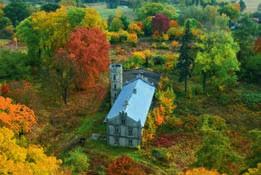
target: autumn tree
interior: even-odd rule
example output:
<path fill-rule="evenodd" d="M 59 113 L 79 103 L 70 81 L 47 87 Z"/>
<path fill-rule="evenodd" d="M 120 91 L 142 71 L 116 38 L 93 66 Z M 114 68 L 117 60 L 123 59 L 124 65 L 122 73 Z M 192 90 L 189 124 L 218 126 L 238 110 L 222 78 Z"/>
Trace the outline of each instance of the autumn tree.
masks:
<path fill-rule="evenodd" d="M 75 67 L 70 57 L 65 49 L 59 49 L 54 57 L 53 66 L 50 70 L 51 75 L 54 81 L 54 83 L 57 87 L 58 91 L 59 91 L 65 105 L 67 103 L 70 91 L 72 87 L 73 81 L 75 74 Z"/>
<path fill-rule="evenodd" d="M 140 165 L 133 161 L 130 157 L 126 156 L 122 156 L 112 161 L 109 165 L 107 169 L 107 174 L 110 175 L 143 175 L 147 174 L 145 172 Z"/>
<path fill-rule="evenodd" d="M 80 27 L 76 29 L 71 35 L 66 47 L 71 60 L 76 66 L 76 84 L 78 88 L 83 89 L 87 87 L 94 86 L 97 80 L 99 79 L 100 75 L 108 70 L 109 60 L 109 44 L 104 33 L 100 29 L 94 28 L 89 29 Z"/>
<path fill-rule="evenodd" d="M 166 32 L 167 32 L 167 31 L 169 28 L 169 22 L 170 22 L 169 18 L 162 14 L 158 14 L 154 16 L 152 20 L 152 28 L 154 33 L 157 32 L 160 34 L 162 34 Z"/>
<path fill-rule="evenodd" d="M 47 156 L 44 152 L 43 148 L 39 146 L 35 145 L 29 145 L 25 147 L 21 146 L 17 144 L 18 140 L 14 137 L 14 133 L 10 129 L 4 128 L 0 128 L 0 174 L 6 175 L 10 174 L 23 175 L 29 175 L 58 174 L 60 171 L 60 167 L 61 161 L 52 156 Z"/>
<path fill-rule="evenodd" d="M 91 8 L 62 7 L 54 11 L 48 13 L 44 11 L 40 11 L 35 13 L 31 16 L 20 23 L 17 27 L 17 35 L 20 40 L 26 44 L 28 48 L 28 52 L 29 56 L 33 59 L 32 62 L 36 65 L 51 57 L 53 57 L 58 48 L 64 47 L 68 40 L 70 36 L 70 34 L 76 27 L 81 26 L 89 28 L 93 28 L 95 27 L 103 30 L 106 28 L 106 24 L 99 14 L 96 10 Z"/>
<path fill-rule="evenodd" d="M 225 32 L 210 32 L 207 36 L 202 45 L 201 50 L 197 52 L 196 60 L 195 60 L 197 71 L 201 72 L 202 78 L 202 83 L 203 91 L 206 92 L 206 87 L 208 79 L 213 86 L 219 89 L 223 89 L 223 87 L 231 85 L 237 80 L 236 71 L 239 71 L 239 63 L 236 56 L 239 49 L 237 43 L 233 39 L 231 33 Z"/>
<path fill-rule="evenodd" d="M 194 65 L 194 56 L 192 47 L 193 43 L 193 36 L 191 32 L 191 27 L 190 20 L 187 20 L 185 26 L 185 33 L 183 37 L 182 38 L 180 50 L 180 55 L 179 60 L 177 64 L 177 68 L 179 72 L 179 79 L 180 81 L 184 81 L 185 90 L 185 94 L 187 94 L 188 84 L 188 79 L 192 76 L 192 72 Z"/>
<path fill-rule="evenodd" d="M 199 168 L 195 168 L 187 170 L 179 174 L 180 175 L 221 175 L 220 173 L 215 170 L 209 170 L 205 168 L 201 167 Z"/>
<path fill-rule="evenodd" d="M 34 113 L 31 109 L 24 105 L 20 104 L 14 104 L 10 98 L 5 98 L 1 96 L 0 97 L 0 125 L 6 126 L 7 127 L 18 133 L 20 135 L 26 132 L 32 131 L 31 130 L 34 124 L 36 124 L 36 118 Z"/>

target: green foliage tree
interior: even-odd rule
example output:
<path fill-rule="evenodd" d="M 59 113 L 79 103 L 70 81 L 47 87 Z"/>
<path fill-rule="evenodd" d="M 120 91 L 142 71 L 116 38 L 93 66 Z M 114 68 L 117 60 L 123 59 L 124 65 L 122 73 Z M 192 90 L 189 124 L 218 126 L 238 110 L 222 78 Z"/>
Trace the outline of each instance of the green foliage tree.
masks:
<path fill-rule="evenodd" d="M 45 4 L 41 6 L 41 10 L 43 10 L 47 12 L 49 12 L 56 11 L 59 7 L 60 9 L 60 5 L 56 4 L 47 3 L 49 4 Z"/>
<path fill-rule="evenodd" d="M 228 137 L 227 137 L 221 132 L 213 130 L 208 130 L 204 135 L 203 144 L 199 151 L 197 153 L 197 158 L 196 165 L 199 166 L 205 167 L 211 169 L 216 169 L 220 172 L 225 173 L 232 173 L 230 170 L 229 165 L 234 164 L 240 161 L 240 157 L 232 148 Z"/>
<path fill-rule="evenodd" d="M 251 153 L 248 157 L 247 160 L 249 167 L 255 167 L 257 164 L 261 162 L 261 146 L 260 148 L 261 142 L 261 131 L 257 129 L 256 129 L 249 131 L 250 137 L 252 140 Z"/>
<path fill-rule="evenodd" d="M 200 26 L 207 29 L 208 30 L 216 30 L 217 28 L 224 29 L 228 29 L 228 23 L 229 19 L 228 17 L 224 15 L 220 15 L 216 6 L 207 6 L 204 8 L 203 8 L 199 6 L 188 6 L 190 7 L 186 7 L 180 15 L 178 19 L 179 19 L 179 23 L 183 24 L 186 20 L 191 18 L 195 19 L 198 23 L 198 26 Z"/>
<path fill-rule="evenodd" d="M 238 22 L 239 24 L 235 30 L 233 31 L 233 35 L 236 41 L 239 43 L 240 49 L 237 56 L 238 56 L 238 59 L 240 62 L 243 70 L 241 71 L 243 75 L 242 75 L 244 78 L 244 74 L 247 73 L 245 69 L 246 63 L 249 57 L 254 55 L 254 49 L 253 51 L 255 41 L 258 34 L 259 28 L 258 24 L 251 19 L 248 15 L 245 15 L 241 17 Z"/>
<path fill-rule="evenodd" d="M 193 41 L 193 36 L 191 32 L 191 27 L 190 20 L 187 20 L 186 24 L 185 25 L 185 33 L 183 37 L 182 38 L 180 50 L 180 55 L 179 60 L 177 64 L 177 68 L 179 71 L 179 79 L 180 81 L 184 81 L 185 91 L 186 95 L 187 94 L 188 84 L 188 79 L 192 76 L 192 72 L 194 65 L 194 56 L 192 47 Z"/>
<path fill-rule="evenodd" d="M 153 16 L 157 14 L 163 14 L 169 18 L 171 19 L 175 19 L 177 16 L 176 10 L 174 6 L 168 4 L 154 3 L 145 3 L 142 7 L 137 10 L 137 15 L 140 20 L 144 20 L 145 19 L 149 16 Z"/>
<path fill-rule="evenodd" d="M 240 6 L 240 11 L 243 12 L 246 8 L 246 4 L 244 0 L 240 0 L 239 2 Z"/>
<path fill-rule="evenodd" d="M 214 87 L 223 89 L 223 87 L 228 86 L 236 82 L 237 77 L 235 73 L 239 70 L 239 63 L 237 59 L 236 55 L 239 49 L 237 43 L 233 39 L 231 33 L 225 32 L 212 32 L 208 34 L 201 47 L 201 51 L 198 52 L 195 60 L 197 71 L 202 73 L 202 86 L 205 93 L 206 91 L 207 80 L 210 79 L 211 84 L 215 86 Z"/>
<path fill-rule="evenodd" d="M 3 9 L 6 17 L 8 17 L 12 22 L 14 26 L 16 26 L 23 20 L 29 16 L 30 16 L 30 11 L 28 7 L 25 3 L 21 2 L 12 2 L 9 4 Z"/>
<path fill-rule="evenodd" d="M 260 66 L 261 68 L 261 53 L 260 53 L 249 57 L 246 61 L 245 68 L 246 72 L 245 73 L 246 75 L 244 76 L 248 78 L 248 81 L 254 82 L 256 83 L 260 83 L 261 71 Z"/>
<path fill-rule="evenodd" d="M 82 149 L 78 148 L 74 150 L 69 152 L 67 156 L 64 159 L 64 164 L 70 168 L 73 172 L 74 174 L 78 174 L 87 170 L 88 170 L 89 164 L 89 159 L 85 153 L 84 153 Z"/>
<path fill-rule="evenodd" d="M 16 80 L 20 79 L 25 78 L 29 75 L 30 71 L 30 68 L 28 64 L 28 59 L 26 55 L 22 53 L 17 52 L 13 52 L 5 50 L 0 50 L 0 80 Z"/>
<path fill-rule="evenodd" d="M 219 10 L 220 14 L 224 14 L 228 16 L 231 19 L 229 20 L 235 21 L 237 20 L 240 14 L 240 6 L 238 10 L 235 5 L 236 4 L 229 3 L 227 4 L 226 4 L 222 6 L 220 6 Z"/>

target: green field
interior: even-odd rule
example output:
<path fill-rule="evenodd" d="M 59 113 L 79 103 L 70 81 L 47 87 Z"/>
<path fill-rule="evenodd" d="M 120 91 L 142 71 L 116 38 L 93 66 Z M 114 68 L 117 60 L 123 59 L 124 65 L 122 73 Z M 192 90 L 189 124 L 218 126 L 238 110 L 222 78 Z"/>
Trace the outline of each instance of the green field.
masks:
<path fill-rule="evenodd" d="M 257 10 L 258 4 L 260 4 L 261 2 L 260 0 L 244 0 L 246 1 L 247 9 L 248 12 L 253 12 Z"/>

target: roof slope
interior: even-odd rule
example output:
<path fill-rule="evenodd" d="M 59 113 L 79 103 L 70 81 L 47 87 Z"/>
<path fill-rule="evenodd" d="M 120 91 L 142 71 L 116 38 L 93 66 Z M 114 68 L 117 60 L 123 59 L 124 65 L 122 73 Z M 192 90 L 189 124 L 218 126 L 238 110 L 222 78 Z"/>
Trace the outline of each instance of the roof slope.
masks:
<path fill-rule="evenodd" d="M 134 80 L 125 85 L 122 89 L 120 93 L 107 116 L 107 120 L 115 117 L 119 115 L 120 112 L 124 112 L 127 113 L 128 117 L 136 121 L 140 121 L 142 126 L 144 126 L 152 101 L 155 91 L 155 87 L 141 78 L 138 78 Z"/>

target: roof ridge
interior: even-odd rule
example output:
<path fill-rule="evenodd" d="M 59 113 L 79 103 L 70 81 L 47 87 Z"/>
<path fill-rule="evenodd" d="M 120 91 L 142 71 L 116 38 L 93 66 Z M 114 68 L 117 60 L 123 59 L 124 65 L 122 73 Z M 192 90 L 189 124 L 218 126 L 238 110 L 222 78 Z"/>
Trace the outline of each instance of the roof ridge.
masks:
<path fill-rule="evenodd" d="M 133 92 L 131 93 L 130 94 L 125 101 L 125 102 L 129 102 L 132 96 L 133 96 Z M 126 111 L 129 104 L 130 103 L 125 104 L 127 105 L 123 104 L 124 106 L 124 113 Z M 134 81 L 132 82 L 136 82 L 135 83 L 134 87 L 133 85 L 134 88 L 132 89 L 135 89 L 137 85 L 138 81 L 136 81 L 137 82 Z M 130 83 L 129 82 L 129 84 L 130 84 Z"/>

